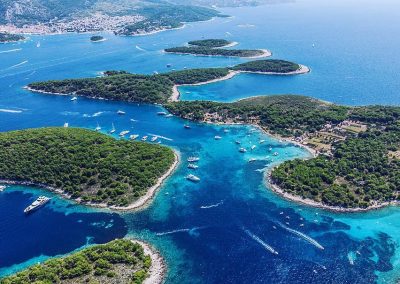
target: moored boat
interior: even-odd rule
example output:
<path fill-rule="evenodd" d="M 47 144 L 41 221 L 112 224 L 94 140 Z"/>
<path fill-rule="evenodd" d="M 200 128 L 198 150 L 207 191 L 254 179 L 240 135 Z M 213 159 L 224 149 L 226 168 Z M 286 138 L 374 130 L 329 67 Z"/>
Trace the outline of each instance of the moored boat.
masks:
<path fill-rule="evenodd" d="M 111 134 L 115 133 L 116 130 L 113 123 L 112 125 L 112 129 L 108 132 Z"/>
<path fill-rule="evenodd" d="M 134 135 L 130 135 L 129 137 L 131 140 L 135 140 L 140 136 L 136 134 L 132 134 Z"/>
<path fill-rule="evenodd" d="M 129 133 L 131 131 L 126 130 L 119 133 L 120 138 L 121 137 L 122 137 Z"/>
<path fill-rule="evenodd" d="M 49 198 L 45 196 L 39 196 L 33 203 L 24 209 L 24 213 L 28 213 L 32 212 L 32 211 L 37 209 L 47 203 L 51 198 Z"/>
<path fill-rule="evenodd" d="M 144 141 L 146 141 L 148 137 L 149 136 L 143 136 L 141 140 Z"/>
<path fill-rule="evenodd" d="M 151 142 L 155 142 L 158 138 L 157 136 L 154 136 L 151 138 Z"/>
<path fill-rule="evenodd" d="M 72 101 L 76 101 L 77 99 L 77 97 L 75 96 L 70 99 Z"/>
<path fill-rule="evenodd" d="M 186 160 L 191 163 L 196 162 L 197 162 L 201 159 L 198 157 L 190 157 Z"/>
<path fill-rule="evenodd" d="M 197 165 L 193 164 L 189 164 L 188 167 L 190 169 L 196 169 L 199 167 Z"/>
<path fill-rule="evenodd" d="M 239 148 L 239 152 L 244 153 L 248 152 L 247 151 L 246 149 L 242 147 L 243 148 Z"/>
<path fill-rule="evenodd" d="M 219 140 L 223 137 L 219 136 L 215 136 L 214 138 L 215 140 Z"/>
<path fill-rule="evenodd" d="M 186 180 L 187 179 L 193 182 L 199 182 L 200 180 L 200 178 L 192 174 L 190 174 L 186 176 Z"/>
<path fill-rule="evenodd" d="M 121 110 L 118 110 L 117 113 L 119 115 L 124 115 L 127 113 Z"/>

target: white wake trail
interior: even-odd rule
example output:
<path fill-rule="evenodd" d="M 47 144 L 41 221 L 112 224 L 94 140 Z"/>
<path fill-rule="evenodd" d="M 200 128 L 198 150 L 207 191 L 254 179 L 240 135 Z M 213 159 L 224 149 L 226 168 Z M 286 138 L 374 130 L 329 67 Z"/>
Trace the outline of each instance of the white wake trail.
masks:
<path fill-rule="evenodd" d="M 318 248 L 322 250 L 324 250 L 324 247 L 315 240 L 312 238 L 301 232 L 290 228 L 280 223 L 279 224 L 280 226 L 290 232 L 296 235 L 310 243 Z"/>
<path fill-rule="evenodd" d="M 258 237 L 248 230 L 244 230 L 247 235 L 249 236 L 254 240 L 260 244 L 266 249 L 270 252 L 274 254 L 278 255 L 278 252 L 273 248 Z"/>

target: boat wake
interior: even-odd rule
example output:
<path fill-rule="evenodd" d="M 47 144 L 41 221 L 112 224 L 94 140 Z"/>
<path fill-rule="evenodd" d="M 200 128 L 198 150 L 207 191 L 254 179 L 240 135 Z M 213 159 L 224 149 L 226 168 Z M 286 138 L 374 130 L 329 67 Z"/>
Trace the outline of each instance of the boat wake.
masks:
<path fill-rule="evenodd" d="M 27 61 L 29 60 L 26 60 L 22 62 L 9 67 L 4 70 L 6 70 L 18 67 L 23 65 L 29 62 Z"/>
<path fill-rule="evenodd" d="M 248 230 L 244 230 L 247 235 L 260 244 L 267 250 L 273 254 L 279 255 L 278 254 L 278 252 L 273 248 L 258 237 Z"/>
<path fill-rule="evenodd" d="M 324 250 L 324 247 L 315 240 L 312 238 L 301 232 L 290 228 L 286 226 L 279 222 L 278 222 L 281 227 L 290 232 L 294 234 L 308 242 L 318 248 L 322 250 Z"/>
<path fill-rule="evenodd" d="M 19 49 L 14 49 L 2 51 L 0 51 L 0 54 L 14 52 L 20 51 L 23 49 L 21 48 L 17 48 Z"/>
<path fill-rule="evenodd" d="M 83 117 L 87 118 L 88 117 L 97 117 L 103 114 L 105 112 L 101 111 L 99 112 L 97 112 L 91 115 L 89 114 L 83 114 Z"/>
<path fill-rule="evenodd" d="M 210 205 L 204 206 L 199 207 L 202 209 L 207 209 L 217 207 L 223 204 L 224 202 L 223 200 L 218 203 Z"/>
<path fill-rule="evenodd" d="M 194 234 L 198 230 L 206 228 L 206 227 L 202 226 L 204 227 L 185 228 L 183 229 L 178 229 L 164 232 L 156 233 L 157 236 L 160 236 L 172 234 L 186 232 L 190 234 Z"/>
<path fill-rule="evenodd" d="M 136 48 L 137 49 L 141 51 L 148 51 L 142 48 L 137 45 L 135 46 Z"/>

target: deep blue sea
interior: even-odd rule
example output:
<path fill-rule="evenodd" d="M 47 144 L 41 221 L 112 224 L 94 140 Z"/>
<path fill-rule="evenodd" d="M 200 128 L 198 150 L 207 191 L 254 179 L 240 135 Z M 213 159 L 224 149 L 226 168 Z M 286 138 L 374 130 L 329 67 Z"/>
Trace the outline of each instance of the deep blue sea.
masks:
<path fill-rule="evenodd" d="M 273 52 L 273 58 L 292 60 L 310 67 L 312 72 L 305 75 L 288 77 L 253 75 L 240 75 L 230 80 L 202 86 L 180 88 L 184 100 L 201 99 L 231 101 L 251 96 L 289 93 L 306 95 L 333 102 L 351 105 L 379 104 L 400 105 L 400 61 L 398 52 L 400 44 L 400 8 L 396 1 L 327 1 L 299 0 L 294 3 L 256 7 L 222 9 L 233 18 L 216 19 L 208 22 L 189 24 L 183 29 L 139 37 L 121 37 L 105 34 L 107 42 L 91 43 L 89 34 L 76 34 L 45 36 L 31 36 L 27 42 L 0 45 L 0 131 L 49 126 L 61 126 L 67 121 L 71 127 L 95 128 L 98 123 L 105 133 L 114 125 L 118 131 L 127 130 L 142 135 L 152 134 L 162 136 L 161 142 L 178 150 L 184 160 L 194 154 L 201 158 L 196 174 L 202 179 L 195 185 L 184 178 L 189 172 L 184 161 L 162 188 L 149 208 L 135 213 L 118 214 L 79 206 L 35 187 L 10 186 L 0 194 L 0 277 L 52 257 L 68 253 L 94 243 L 102 243 L 125 236 L 140 238 L 153 244 L 164 256 L 168 265 L 167 283 L 393 283 L 400 278 L 400 208 L 391 207 L 372 212 L 353 214 L 337 214 L 303 206 L 282 199 L 269 191 L 263 183 L 263 174 L 271 165 L 290 159 L 307 157 L 309 153 L 292 145 L 280 142 L 249 126 L 219 126 L 191 123 L 191 130 L 184 129 L 185 120 L 157 116 L 160 106 L 93 100 L 81 98 L 74 102 L 68 97 L 33 94 L 21 88 L 31 81 L 96 76 L 103 70 L 125 70 L 138 73 L 167 72 L 167 63 L 176 69 L 233 65 L 246 60 L 240 59 L 169 55 L 162 52 L 164 48 L 183 44 L 189 40 L 201 38 L 225 38 L 240 42 L 237 48 L 266 48 Z M 23 214 L 23 209 L 41 194 L 53 197 L 51 203 L 28 217 Z M 256 144 L 255 149 L 244 154 L 239 153 L 235 140 L 239 140 L 248 148 Z M 125 110 L 126 116 L 116 116 L 116 110 Z M 280 154 L 272 157 L 269 147 Z M 256 162 L 248 163 L 249 158 L 257 158 Z M 223 136 L 221 140 L 214 140 L 215 135 Z"/>

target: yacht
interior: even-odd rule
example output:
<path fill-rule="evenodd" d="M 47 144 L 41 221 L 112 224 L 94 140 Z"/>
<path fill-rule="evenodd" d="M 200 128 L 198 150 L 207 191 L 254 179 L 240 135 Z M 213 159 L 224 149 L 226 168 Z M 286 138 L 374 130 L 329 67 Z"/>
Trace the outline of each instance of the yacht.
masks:
<path fill-rule="evenodd" d="M 219 140 L 223 137 L 219 136 L 215 136 L 214 138 L 215 140 Z"/>
<path fill-rule="evenodd" d="M 131 140 L 135 140 L 140 136 L 136 134 L 134 135 L 130 135 L 129 139 L 130 138 Z"/>
<path fill-rule="evenodd" d="M 0 185 L 0 192 L 4 191 L 6 188 L 6 186 L 4 185 Z"/>
<path fill-rule="evenodd" d="M 151 142 L 155 142 L 158 138 L 157 136 L 154 136 L 151 138 Z"/>
<path fill-rule="evenodd" d="M 273 155 L 274 156 L 278 156 L 280 154 L 278 152 L 274 152 Z"/>
<path fill-rule="evenodd" d="M 157 112 L 157 115 L 164 116 L 168 113 L 165 112 Z"/>
<path fill-rule="evenodd" d="M 187 179 L 193 182 L 197 182 L 200 181 L 200 178 L 192 174 L 190 174 L 186 176 L 186 180 Z"/>
<path fill-rule="evenodd" d="M 248 162 L 250 163 L 256 161 L 256 159 L 254 158 L 250 158 Z"/>
<path fill-rule="evenodd" d="M 127 113 L 121 110 L 118 110 L 117 113 L 119 115 L 124 115 Z"/>
<path fill-rule="evenodd" d="M 266 141 L 264 140 L 260 140 L 259 143 L 262 144 Z"/>
<path fill-rule="evenodd" d="M 188 167 L 190 169 L 196 169 L 199 167 L 197 165 L 193 164 L 189 164 Z"/>
<path fill-rule="evenodd" d="M 271 152 L 272 151 L 272 147 L 271 146 L 268 150 Z"/>
<path fill-rule="evenodd" d="M 158 75 L 160 73 L 156 71 L 153 72 L 154 75 Z"/>
<path fill-rule="evenodd" d="M 239 152 L 244 153 L 248 152 L 247 151 L 245 148 L 241 148 L 240 147 Z"/>
<path fill-rule="evenodd" d="M 34 210 L 42 206 L 48 202 L 51 198 L 49 198 L 45 196 L 39 196 L 39 198 L 37 199 L 30 205 L 26 208 L 24 209 L 24 213 L 29 213 Z"/>
<path fill-rule="evenodd" d="M 237 141 L 234 142 L 239 145 L 240 143 L 241 145 L 241 142 L 237 140 Z"/>
<path fill-rule="evenodd" d="M 170 114 L 166 114 L 165 117 L 172 117 L 174 115 Z"/>
<path fill-rule="evenodd" d="M 187 160 L 189 163 L 197 162 L 201 159 L 198 157 L 189 157 Z"/>
<path fill-rule="evenodd" d="M 251 150 L 254 150 L 256 147 L 257 146 L 253 145 L 251 146 Z"/>
<path fill-rule="evenodd" d="M 112 129 L 108 132 L 111 134 L 115 133 L 116 130 L 114 125 L 112 122 Z"/>
<path fill-rule="evenodd" d="M 185 130 L 186 129 L 190 129 L 190 126 L 188 125 L 184 125 Z"/>
<path fill-rule="evenodd" d="M 66 128 L 70 127 L 69 126 L 69 123 L 65 122 L 67 123 L 64 123 L 63 127 Z"/>
<path fill-rule="evenodd" d="M 125 131 L 120 132 L 119 135 L 121 137 L 122 137 L 129 133 L 130 131 L 125 130 Z"/>
<path fill-rule="evenodd" d="M 144 141 L 146 141 L 148 137 L 149 136 L 143 136 L 141 140 Z"/>
<path fill-rule="evenodd" d="M 77 97 L 75 96 L 70 99 L 72 101 L 76 101 L 77 99 Z"/>
<path fill-rule="evenodd" d="M 96 126 L 95 131 L 100 131 L 101 129 L 101 128 L 97 122 L 97 128 Z"/>

